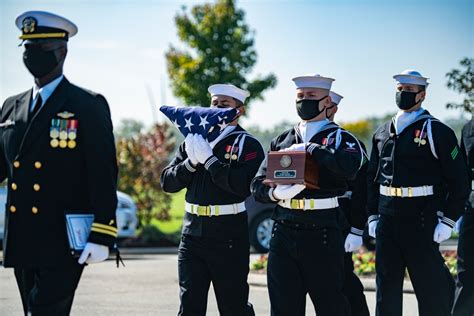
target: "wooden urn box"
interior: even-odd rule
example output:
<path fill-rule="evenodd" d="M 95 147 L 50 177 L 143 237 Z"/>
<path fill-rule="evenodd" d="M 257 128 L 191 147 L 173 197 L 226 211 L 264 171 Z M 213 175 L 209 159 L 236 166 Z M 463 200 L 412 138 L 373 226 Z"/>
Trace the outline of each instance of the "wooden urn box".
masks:
<path fill-rule="evenodd" d="M 319 166 L 309 154 L 304 151 L 271 151 L 268 155 L 266 178 L 264 181 L 265 184 L 272 186 L 279 184 L 305 184 L 308 189 L 319 189 Z"/>

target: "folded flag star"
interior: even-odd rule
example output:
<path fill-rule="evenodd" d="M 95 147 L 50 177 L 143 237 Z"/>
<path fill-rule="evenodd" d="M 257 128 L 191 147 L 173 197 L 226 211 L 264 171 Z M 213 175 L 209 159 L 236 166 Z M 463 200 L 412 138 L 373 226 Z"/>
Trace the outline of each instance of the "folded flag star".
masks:
<path fill-rule="evenodd" d="M 217 138 L 224 129 L 231 122 L 236 118 L 238 111 L 232 108 L 216 108 L 194 107 L 183 107 L 165 106 L 166 105 L 160 107 L 160 111 L 176 126 L 185 138 L 189 134 L 197 134 L 201 135 L 210 142 Z"/>

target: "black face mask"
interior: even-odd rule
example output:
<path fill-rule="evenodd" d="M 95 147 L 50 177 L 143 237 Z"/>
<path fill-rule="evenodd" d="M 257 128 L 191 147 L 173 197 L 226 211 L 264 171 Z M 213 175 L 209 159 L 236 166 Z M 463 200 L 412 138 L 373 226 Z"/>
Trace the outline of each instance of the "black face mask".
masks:
<path fill-rule="evenodd" d="M 49 73 L 57 66 L 59 62 L 55 55 L 54 50 L 45 51 L 38 47 L 30 47 L 24 51 L 23 56 L 23 61 L 25 65 L 31 74 L 36 78 L 41 78 Z"/>
<path fill-rule="evenodd" d="M 320 114 L 324 109 L 323 110 L 319 110 L 319 105 L 320 101 L 321 101 L 327 97 L 327 96 L 324 97 L 318 100 L 308 99 L 303 99 L 299 101 L 296 102 L 297 113 L 302 120 L 310 120 L 314 118 Z"/>
<path fill-rule="evenodd" d="M 422 91 L 416 92 L 400 91 L 396 91 L 396 103 L 398 107 L 402 110 L 407 110 L 411 108 L 417 104 L 416 100 L 416 96 Z"/>
<path fill-rule="evenodd" d="M 327 111 L 331 109 L 333 109 L 337 106 L 336 105 L 332 105 L 332 106 L 326 108 L 326 118 L 329 119 L 330 117 L 333 113 L 332 112 L 329 116 Z"/>

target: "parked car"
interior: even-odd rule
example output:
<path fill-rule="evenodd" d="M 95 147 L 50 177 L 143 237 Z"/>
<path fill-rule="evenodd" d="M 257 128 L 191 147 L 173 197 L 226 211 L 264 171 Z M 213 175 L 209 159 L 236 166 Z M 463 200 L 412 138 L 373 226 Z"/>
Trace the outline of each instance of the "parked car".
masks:
<path fill-rule="evenodd" d="M 274 221 L 271 218 L 275 204 L 257 202 L 251 195 L 245 202 L 248 214 L 249 234 L 250 245 L 253 247 L 256 252 L 260 253 L 264 253 L 268 252 Z"/>
<path fill-rule="evenodd" d="M 136 205 L 131 197 L 123 192 L 117 191 L 118 203 L 117 205 L 116 216 L 118 231 L 118 238 L 128 238 L 136 236 L 136 231 L 139 225 L 137 214 L 137 209 Z"/>
<path fill-rule="evenodd" d="M 122 192 L 117 192 L 118 203 L 116 212 L 116 216 L 118 231 L 118 238 L 127 238 L 135 236 L 138 225 L 137 208 L 134 202 L 130 196 Z M 5 187 L 1 187 L 0 190 L 0 240 L 3 240 L 5 221 L 5 210 L 7 191 Z"/>

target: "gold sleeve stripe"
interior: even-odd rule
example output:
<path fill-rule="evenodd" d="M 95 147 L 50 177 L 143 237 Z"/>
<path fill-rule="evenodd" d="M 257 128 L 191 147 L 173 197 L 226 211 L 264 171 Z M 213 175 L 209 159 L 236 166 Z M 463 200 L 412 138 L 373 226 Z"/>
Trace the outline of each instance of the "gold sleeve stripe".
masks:
<path fill-rule="evenodd" d="M 117 233 L 114 233 L 107 230 L 100 229 L 93 227 L 92 226 L 91 231 L 95 232 L 109 235 L 115 237 L 117 237 Z"/>
<path fill-rule="evenodd" d="M 92 227 L 96 227 L 100 229 L 110 230 L 111 231 L 116 232 L 118 231 L 116 227 L 103 224 L 98 223 L 94 223 L 93 222 Z"/>
<path fill-rule="evenodd" d="M 62 38 L 66 37 L 66 33 L 38 33 L 36 34 L 26 34 L 19 36 L 19 39 L 25 40 L 28 39 L 35 39 L 54 38 Z"/>

